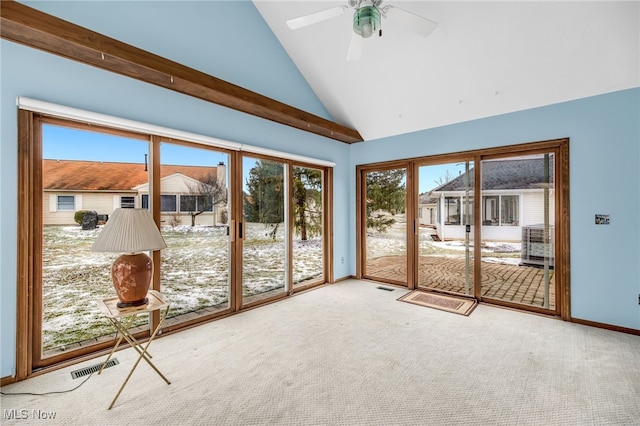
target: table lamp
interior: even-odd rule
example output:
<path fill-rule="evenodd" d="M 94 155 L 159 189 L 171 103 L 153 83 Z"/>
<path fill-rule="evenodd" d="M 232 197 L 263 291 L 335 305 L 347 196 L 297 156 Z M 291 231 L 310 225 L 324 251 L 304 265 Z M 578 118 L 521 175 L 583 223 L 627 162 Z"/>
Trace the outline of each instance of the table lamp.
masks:
<path fill-rule="evenodd" d="M 90 250 L 100 252 L 125 252 L 116 259 L 111 268 L 113 284 L 119 299 L 117 306 L 121 308 L 144 305 L 148 302 L 147 294 L 153 273 L 153 260 L 142 251 L 160 250 L 167 247 L 165 242 L 149 211 L 145 209 L 129 209 L 117 208 L 112 214 L 94 242 Z"/>

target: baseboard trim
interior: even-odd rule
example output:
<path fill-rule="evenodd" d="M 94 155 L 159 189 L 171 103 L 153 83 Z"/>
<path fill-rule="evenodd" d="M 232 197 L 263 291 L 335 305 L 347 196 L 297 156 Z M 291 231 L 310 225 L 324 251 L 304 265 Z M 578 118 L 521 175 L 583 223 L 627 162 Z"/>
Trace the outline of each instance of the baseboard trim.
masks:
<path fill-rule="evenodd" d="M 350 276 L 341 277 L 343 278 L 336 279 L 332 282 L 335 283 L 333 284 L 345 281 L 352 279 L 356 279 L 356 277 L 352 275 L 348 275 Z"/>
<path fill-rule="evenodd" d="M 636 335 L 640 336 L 640 330 L 631 328 L 624 327 L 603 323 L 597 322 L 576 318 L 571 318 L 571 322 L 583 325 L 604 329 L 612 331 L 620 332 L 628 334 Z"/>
<path fill-rule="evenodd" d="M 16 377 L 14 376 L 7 376 L 0 378 L 0 387 L 2 386 L 6 386 L 17 382 Z"/>

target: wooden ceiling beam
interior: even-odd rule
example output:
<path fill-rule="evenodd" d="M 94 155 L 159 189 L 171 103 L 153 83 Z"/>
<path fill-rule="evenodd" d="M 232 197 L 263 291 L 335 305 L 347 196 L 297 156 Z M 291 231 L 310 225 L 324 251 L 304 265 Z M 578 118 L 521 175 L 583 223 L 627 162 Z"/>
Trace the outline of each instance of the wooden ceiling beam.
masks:
<path fill-rule="evenodd" d="M 0 36 L 5 39 L 76 61 L 149 83 L 203 100 L 292 127 L 346 143 L 363 142 L 361 135 L 355 130 L 259 94 L 175 62 L 40 11 L 17 2 L 2 0 L 0 4 Z"/>

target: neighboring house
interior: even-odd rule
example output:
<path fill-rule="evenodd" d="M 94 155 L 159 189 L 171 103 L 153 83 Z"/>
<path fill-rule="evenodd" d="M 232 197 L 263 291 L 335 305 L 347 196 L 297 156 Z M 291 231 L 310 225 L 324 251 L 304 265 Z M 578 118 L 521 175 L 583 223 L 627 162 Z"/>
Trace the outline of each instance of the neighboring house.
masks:
<path fill-rule="evenodd" d="M 518 242 L 522 240 L 523 230 L 540 227 L 544 224 L 544 190 L 545 186 L 544 159 L 540 157 L 511 160 L 495 160 L 483 162 L 481 218 L 483 240 L 492 241 L 509 241 Z M 425 194 L 420 194 L 419 207 L 421 215 L 420 224 L 435 224 L 437 233 L 441 240 L 463 239 L 465 235 L 466 224 L 473 224 L 474 198 L 473 200 L 474 170 L 470 168 L 468 180 L 465 173 Z M 548 223 L 554 224 L 553 160 L 549 164 L 549 211 Z M 435 210 L 435 222 L 429 223 L 429 218 L 430 210 Z M 465 204 L 466 196 L 470 202 Z"/>
<path fill-rule="evenodd" d="M 418 212 L 419 222 L 420 225 L 425 225 L 429 226 L 436 225 L 437 221 L 437 208 L 438 199 L 432 196 L 431 192 L 419 194 L 419 208 Z"/>
<path fill-rule="evenodd" d="M 54 160 L 44 159 L 43 164 L 43 225 L 64 225 L 75 224 L 74 215 L 77 210 L 92 210 L 97 212 L 100 219 L 106 220 L 115 208 L 148 208 L 149 170 L 145 163 L 102 162 L 69 160 Z M 179 222 L 185 225 L 191 225 L 191 212 L 205 210 L 196 217 L 196 224 L 214 225 L 222 222 L 227 201 L 207 202 L 206 191 L 206 182 L 216 179 L 220 186 L 226 186 L 226 166 L 222 163 L 213 167 L 166 165 L 161 165 L 161 221 L 166 224 Z"/>

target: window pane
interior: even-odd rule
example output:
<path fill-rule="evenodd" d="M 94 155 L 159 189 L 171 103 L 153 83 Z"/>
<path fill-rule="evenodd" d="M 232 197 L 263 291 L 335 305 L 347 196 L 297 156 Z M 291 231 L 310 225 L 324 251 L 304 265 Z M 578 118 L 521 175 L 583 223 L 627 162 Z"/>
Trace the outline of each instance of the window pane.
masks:
<path fill-rule="evenodd" d="M 170 195 L 162 194 L 161 197 L 161 211 L 164 212 L 176 212 L 176 195 Z"/>
<path fill-rule="evenodd" d="M 180 195 L 180 211 L 182 212 L 186 212 L 188 213 L 197 211 L 196 202 L 196 197 L 193 195 Z"/>
<path fill-rule="evenodd" d="M 293 215 L 294 229 L 292 255 L 293 263 L 293 286 L 308 284 L 315 281 L 324 279 L 323 232 L 323 172 L 319 170 L 295 166 L 293 170 Z"/>
<path fill-rule="evenodd" d="M 135 208 L 135 197 L 129 196 L 122 196 L 121 198 L 120 207 L 123 208 Z"/>
<path fill-rule="evenodd" d="M 482 242 L 481 261 L 482 274 L 481 291 L 483 298 L 491 299 L 555 310 L 554 245 L 555 238 L 554 231 L 554 167 L 553 154 L 540 154 L 481 161 L 482 191 L 490 191 L 491 195 L 483 196 L 483 225 L 481 229 Z"/>
<path fill-rule="evenodd" d="M 243 305 L 287 292 L 287 260 L 287 210 L 289 203 L 284 196 L 287 192 L 285 174 L 285 163 L 247 157 L 243 157 L 244 190 L 243 207 L 244 226 L 242 283 Z"/>
<path fill-rule="evenodd" d="M 198 211 L 207 212 L 212 212 L 213 210 L 213 197 L 210 195 L 198 195 L 196 198 L 197 207 Z"/>
<path fill-rule="evenodd" d="M 58 196 L 57 199 L 57 208 L 58 210 L 69 211 L 73 211 L 75 208 L 75 197 L 73 196 Z"/>
<path fill-rule="evenodd" d="M 366 237 L 364 247 L 366 256 L 365 273 L 366 277 L 407 285 L 407 252 L 406 189 L 406 179 L 407 173 L 404 167 L 390 170 L 371 171 L 365 172 L 364 181 L 366 185 L 365 210 Z"/>
<path fill-rule="evenodd" d="M 445 225 L 460 225 L 460 197 L 445 197 Z"/>
<path fill-rule="evenodd" d="M 148 142 L 126 138 L 96 131 L 91 132 L 63 126 L 44 124 L 42 128 L 42 180 L 43 190 L 42 279 L 40 291 L 42 299 L 40 306 L 34 308 L 37 313 L 41 310 L 42 321 L 40 341 L 42 351 L 41 360 L 75 350 L 86 351 L 86 347 L 113 339 L 114 327 L 96 312 L 95 300 L 117 296 L 112 284 L 110 268 L 118 253 L 93 252 L 91 248 L 104 223 L 114 210 L 114 194 L 117 198 L 116 205 L 132 198 L 132 187 L 145 184 L 149 179 L 143 161 L 149 150 Z M 74 209 L 94 211 L 98 214 L 98 228 L 83 227 L 75 222 Z M 75 195 L 53 195 L 62 185 Z M 137 325 L 146 328 L 147 316 L 141 316 Z M 101 190 L 96 190 L 95 176 L 100 176 Z"/>
<path fill-rule="evenodd" d="M 505 196 L 507 195 L 501 197 L 501 224 L 509 226 L 518 226 L 518 211 L 519 207 L 518 204 L 519 196 Z"/>
<path fill-rule="evenodd" d="M 189 146 L 165 142 L 160 143 L 161 206 L 161 232 L 167 245 L 162 251 L 161 290 L 172 302 L 167 324 L 174 325 L 210 316 L 229 309 L 230 296 L 230 240 L 228 232 L 227 188 L 229 155 L 209 148 Z M 215 205 L 212 205 L 211 199 L 215 199 Z"/>
<path fill-rule="evenodd" d="M 418 268 L 417 283 L 418 287 L 467 295 L 472 295 L 474 287 L 473 266 L 473 198 L 474 162 L 450 163 L 420 166 L 418 170 L 418 180 L 419 188 L 418 207 L 420 214 L 418 230 Z M 445 219 L 444 223 L 437 220 L 438 212 L 442 212 Z"/>
<path fill-rule="evenodd" d="M 499 196 L 483 196 L 483 225 L 488 226 L 499 226 L 499 212 L 498 208 Z"/>

